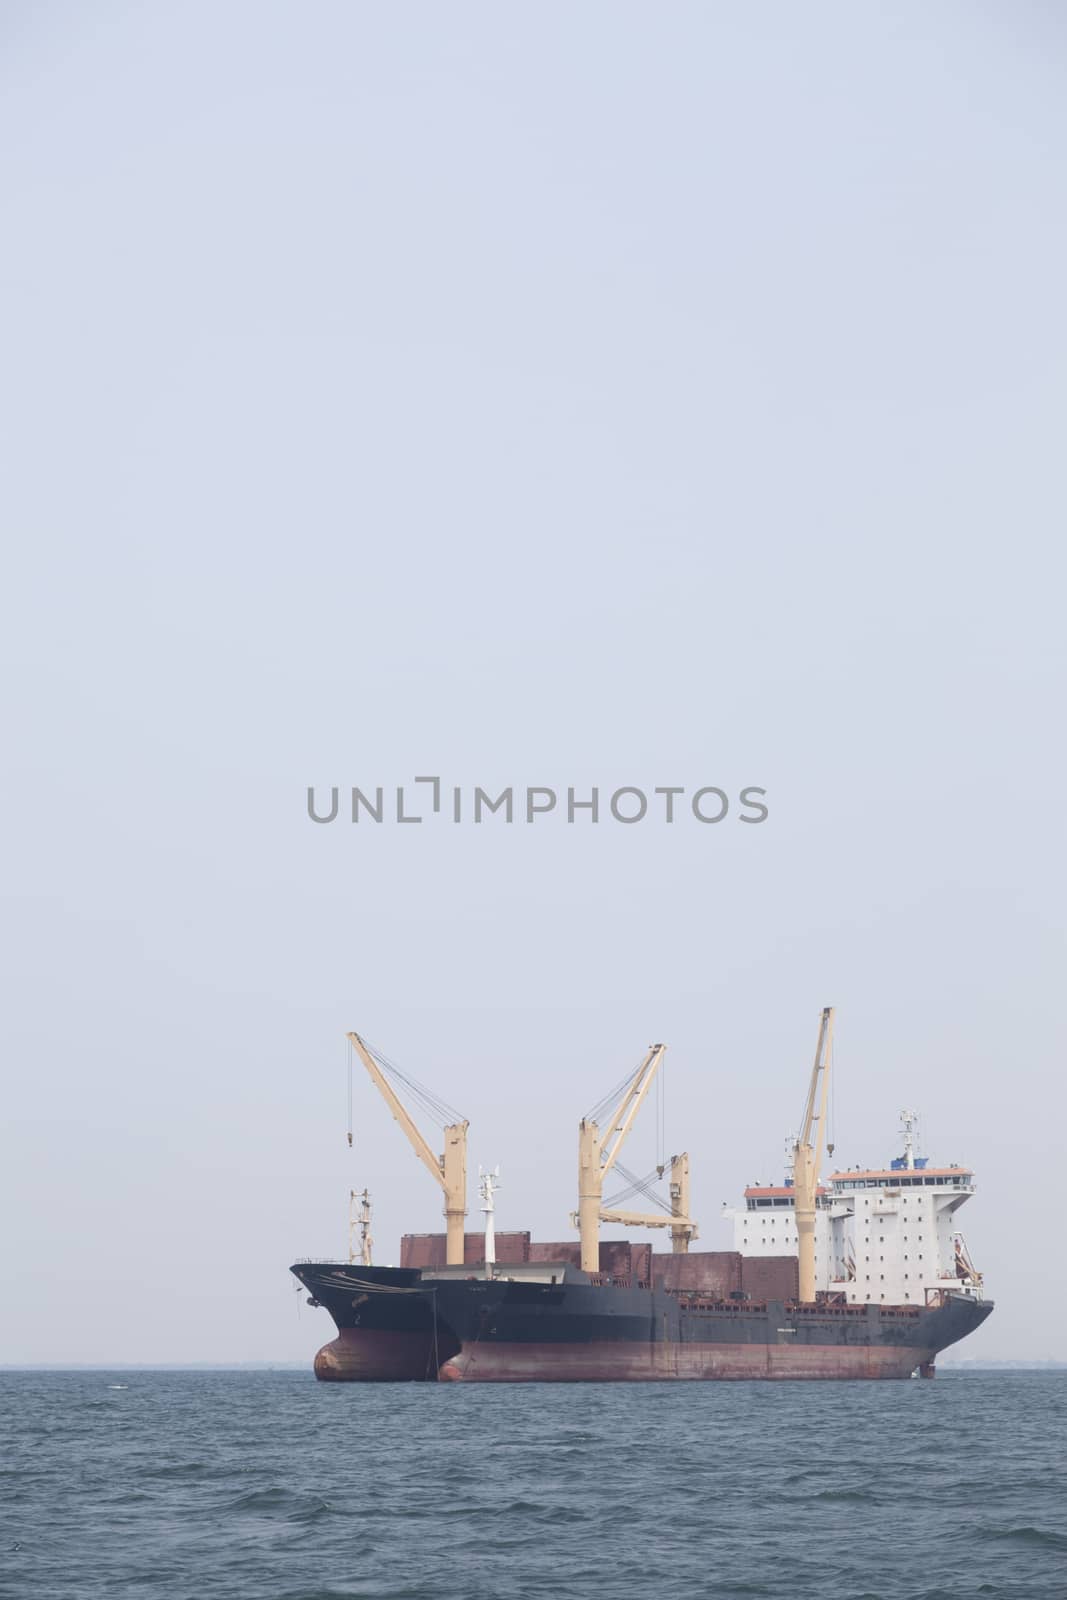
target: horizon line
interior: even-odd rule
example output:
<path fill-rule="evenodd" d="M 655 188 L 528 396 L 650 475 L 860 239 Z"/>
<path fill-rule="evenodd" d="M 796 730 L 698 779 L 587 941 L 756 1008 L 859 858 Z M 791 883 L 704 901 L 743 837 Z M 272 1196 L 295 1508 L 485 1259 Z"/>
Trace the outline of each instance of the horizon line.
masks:
<path fill-rule="evenodd" d="M 150 1362 L 100 1361 L 79 1363 L 61 1362 L 0 1362 L 0 1373 L 37 1372 L 180 1372 L 209 1371 L 298 1371 L 313 1375 L 312 1361 L 287 1359 L 271 1360 L 204 1360 L 199 1361 Z M 1067 1369 L 1067 1358 L 1038 1358 L 1008 1357 L 1004 1358 L 966 1358 L 940 1363 L 940 1371 L 1012 1369 Z"/>

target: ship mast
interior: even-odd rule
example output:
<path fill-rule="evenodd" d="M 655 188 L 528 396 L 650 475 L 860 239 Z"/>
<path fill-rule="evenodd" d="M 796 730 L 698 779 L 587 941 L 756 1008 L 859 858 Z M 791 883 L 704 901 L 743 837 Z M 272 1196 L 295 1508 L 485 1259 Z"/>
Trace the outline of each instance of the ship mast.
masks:
<path fill-rule="evenodd" d="M 443 1191 L 446 1223 L 446 1264 L 462 1266 L 464 1259 L 464 1223 L 466 1215 L 466 1165 L 468 1120 L 458 1119 L 444 1126 L 444 1150 L 440 1157 L 435 1155 L 393 1088 L 375 1055 L 357 1033 L 349 1032 L 347 1036 L 412 1146 L 417 1156 Z"/>
<path fill-rule="evenodd" d="M 365 1187 L 361 1194 L 354 1190 L 350 1190 L 349 1236 L 349 1263 L 354 1264 L 358 1260 L 362 1266 L 372 1266 L 373 1239 L 370 1233 L 372 1210 L 369 1192 Z M 357 1232 L 359 1241 L 357 1254 Z"/>
<path fill-rule="evenodd" d="M 832 1007 L 825 1007 L 822 1012 L 816 1051 L 801 1128 L 793 1147 L 793 1179 L 799 1265 L 799 1300 L 803 1303 L 815 1302 L 815 1220 L 819 1170 L 825 1141 L 827 1100 L 830 1072 L 834 1011 Z M 832 1154 L 832 1144 L 826 1148 Z"/>
<path fill-rule="evenodd" d="M 495 1251 L 495 1209 L 494 1194 L 499 1181 L 499 1166 L 490 1172 L 479 1168 L 479 1188 L 482 1201 L 481 1209 L 485 1216 L 484 1247 L 484 1256 L 487 1278 L 492 1278 L 496 1260 Z"/>

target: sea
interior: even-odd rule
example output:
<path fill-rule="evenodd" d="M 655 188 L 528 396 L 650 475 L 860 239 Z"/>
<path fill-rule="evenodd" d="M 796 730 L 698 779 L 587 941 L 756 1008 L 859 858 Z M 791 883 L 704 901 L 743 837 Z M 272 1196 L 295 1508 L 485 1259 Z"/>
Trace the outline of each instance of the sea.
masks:
<path fill-rule="evenodd" d="M 1067 1371 L 945 1372 L 932 1381 L 590 1385 L 322 1385 L 307 1371 L 96 1371 L 0 1372 L 0 1595 L 17 1600 L 157 1600 L 542 1600 L 701 1600 L 1067 1600 Z"/>

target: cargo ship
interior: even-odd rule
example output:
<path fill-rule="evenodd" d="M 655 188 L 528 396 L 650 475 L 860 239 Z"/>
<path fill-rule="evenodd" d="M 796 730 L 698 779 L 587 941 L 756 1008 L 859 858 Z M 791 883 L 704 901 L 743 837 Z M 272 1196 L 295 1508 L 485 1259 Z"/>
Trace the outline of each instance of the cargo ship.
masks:
<path fill-rule="evenodd" d="M 420 1269 L 339 1267 L 336 1263 L 298 1263 L 292 1269 L 314 1301 L 329 1310 L 339 1334 L 316 1355 L 315 1374 L 325 1381 L 419 1381 L 452 1380 L 500 1382 L 701 1379 L 860 1379 L 932 1376 L 936 1354 L 976 1329 L 992 1311 L 992 1305 L 952 1291 L 921 1307 L 717 1299 L 710 1290 L 685 1291 L 586 1273 L 567 1262 L 510 1265 L 491 1277 L 461 1268 Z"/>
<path fill-rule="evenodd" d="M 791 1172 L 780 1186 L 752 1185 L 734 1220 L 735 1250 L 697 1253 L 690 1248 L 698 1230 L 689 1213 L 688 1154 L 671 1158 L 670 1204 L 658 1215 L 639 1216 L 603 1199 L 603 1179 L 618 1163 L 619 1151 L 662 1060 L 663 1045 L 652 1046 L 624 1089 L 603 1135 L 593 1114 L 580 1124 L 578 1241 L 535 1242 L 526 1233 L 496 1234 L 493 1225 L 493 1175 L 482 1175 L 484 1234 L 464 1232 L 466 1122 L 447 1124 L 445 1152 L 436 1158 L 418 1132 L 389 1078 L 390 1064 L 356 1035 L 349 1036 L 415 1149 L 445 1191 L 446 1234 L 404 1236 L 399 1267 L 372 1266 L 368 1246 L 368 1197 L 363 1193 L 361 1260 L 297 1262 L 290 1268 L 314 1305 L 328 1310 L 338 1333 L 315 1357 L 315 1374 L 324 1381 L 587 1381 L 884 1379 L 934 1376 L 937 1354 L 979 1327 L 994 1309 L 954 1222 L 956 1210 L 973 1191 L 973 1174 L 961 1167 L 933 1168 L 915 1152 L 912 1113 L 905 1113 L 905 1151 L 885 1168 L 839 1171 L 818 1182 L 825 1132 L 833 1011 L 824 1012 L 801 1130 L 793 1144 Z M 649 1245 L 599 1238 L 604 1222 L 670 1228 L 671 1253 L 654 1254 Z"/>

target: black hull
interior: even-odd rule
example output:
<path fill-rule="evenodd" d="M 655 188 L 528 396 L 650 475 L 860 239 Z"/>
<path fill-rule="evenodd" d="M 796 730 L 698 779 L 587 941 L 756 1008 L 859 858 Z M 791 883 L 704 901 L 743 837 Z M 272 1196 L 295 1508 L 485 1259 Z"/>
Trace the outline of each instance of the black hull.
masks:
<path fill-rule="evenodd" d="M 663 1380 L 907 1378 L 917 1369 L 930 1373 L 937 1354 L 978 1327 L 992 1311 L 992 1304 L 949 1293 L 938 1306 L 912 1307 L 802 1305 L 772 1300 L 764 1304 L 702 1301 L 655 1289 L 596 1282 L 569 1268 L 554 1282 L 438 1275 L 413 1269 L 347 1267 L 322 1263 L 296 1265 L 291 1270 L 333 1317 L 339 1335 L 316 1356 L 316 1375 L 333 1381 L 656 1381 Z"/>

